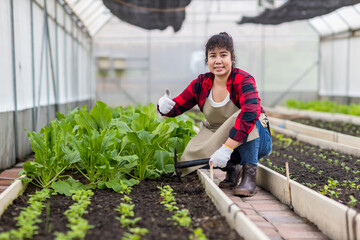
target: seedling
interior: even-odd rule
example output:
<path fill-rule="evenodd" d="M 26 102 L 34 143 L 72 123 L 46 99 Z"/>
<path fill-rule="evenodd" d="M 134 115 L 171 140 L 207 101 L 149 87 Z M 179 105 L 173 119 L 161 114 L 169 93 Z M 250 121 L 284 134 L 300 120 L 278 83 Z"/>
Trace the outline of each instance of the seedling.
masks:
<path fill-rule="evenodd" d="M 187 209 L 183 209 L 181 210 L 176 212 L 171 218 L 171 220 L 174 220 L 175 225 L 179 225 L 183 227 L 190 227 L 191 223 L 191 219 L 188 215 L 188 213 L 189 213 Z"/>
<path fill-rule="evenodd" d="M 45 205 L 43 201 L 50 197 L 52 192 L 50 189 L 43 189 L 30 196 L 30 199 L 28 200 L 29 206 L 25 208 L 21 211 L 19 216 L 15 218 L 17 222 L 18 229 L 14 229 L 7 232 L 0 233 L 0 239 L 26 239 L 31 238 L 38 233 L 38 228 L 37 223 L 40 223 L 41 221 L 39 218 L 42 212 L 42 210 Z"/>
<path fill-rule="evenodd" d="M 75 239 L 84 239 L 88 230 L 94 227 L 89 225 L 87 220 L 81 217 L 83 214 L 87 213 L 86 208 L 91 202 L 90 200 L 94 193 L 90 190 L 81 189 L 76 191 L 70 191 L 73 193 L 72 198 L 75 203 L 69 207 L 69 209 L 65 211 L 64 215 L 67 217 L 69 224 L 66 226 L 71 229 L 65 233 L 55 232 L 56 240 Z"/>
<path fill-rule="evenodd" d="M 189 239 L 192 240 L 207 240 L 206 236 L 203 232 L 201 228 L 197 228 L 192 232 L 194 233 L 190 235 Z"/>
<path fill-rule="evenodd" d="M 316 183 L 306 183 L 305 185 L 310 188 L 312 188 L 316 186 Z"/>

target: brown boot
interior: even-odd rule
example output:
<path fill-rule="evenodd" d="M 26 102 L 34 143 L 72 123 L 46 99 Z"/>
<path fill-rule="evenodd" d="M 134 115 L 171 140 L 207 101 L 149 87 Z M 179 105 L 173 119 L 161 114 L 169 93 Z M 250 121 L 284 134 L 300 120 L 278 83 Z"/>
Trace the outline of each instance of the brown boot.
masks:
<path fill-rule="evenodd" d="M 256 181 L 257 167 L 256 165 L 248 164 L 244 164 L 243 167 L 243 174 L 241 183 L 235 188 L 234 189 L 233 194 L 239 196 L 252 196 L 256 194 Z"/>
<path fill-rule="evenodd" d="M 242 168 L 240 164 L 237 164 L 229 160 L 226 166 L 227 167 L 220 169 L 227 172 L 226 175 L 225 179 L 219 183 L 219 187 L 221 188 L 228 189 L 235 187 L 238 183 L 241 175 Z"/>

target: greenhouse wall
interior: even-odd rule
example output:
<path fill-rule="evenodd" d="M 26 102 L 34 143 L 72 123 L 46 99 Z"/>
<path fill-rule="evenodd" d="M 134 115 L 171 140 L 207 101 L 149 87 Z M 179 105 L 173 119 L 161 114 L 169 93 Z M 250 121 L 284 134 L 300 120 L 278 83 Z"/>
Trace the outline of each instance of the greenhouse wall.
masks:
<path fill-rule="evenodd" d="M 112 105 L 126 105 L 138 103 L 147 104 L 151 102 L 155 103 L 164 93 L 165 88 L 169 88 L 174 97 L 178 94 L 194 79 L 200 74 L 208 71 L 207 67 L 204 62 L 205 54 L 204 47 L 208 38 L 214 34 L 226 31 L 233 37 L 237 62 L 236 66 L 252 74 L 255 78 L 263 105 L 273 105 L 282 103 L 289 98 L 297 98 L 303 100 L 309 100 L 316 99 L 318 88 L 318 59 L 319 37 L 306 21 L 300 21 L 273 26 L 265 26 L 253 24 L 240 25 L 235 22 L 240 20 L 242 15 L 256 15 L 259 11 L 256 1 L 234 1 L 228 0 L 216 1 L 194 0 L 186 7 L 186 17 L 180 31 L 176 32 L 170 27 L 162 31 L 158 30 L 145 30 L 126 23 L 114 17 L 94 36 L 94 56 L 96 60 L 96 98 Z"/>
<path fill-rule="evenodd" d="M 337 37 L 325 38 L 321 43 L 321 72 L 320 89 L 319 93 L 321 97 L 343 103 L 360 102 L 360 68 L 357 66 L 360 61 L 360 36 L 354 34 L 344 37 Z"/>
<path fill-rule="evenodd" d="M 17 158 L 22 158 L 32 152 L 26 131 L 38 131 L 56 117 L 56 111 L 64 113 L 77 106 L 87 105 L 92 106 L 94 99 L 92 76 L 92 38 L 76 20 L 64 1 L 50 0 L 45 1 L 35 0 L 2 0 L 0 4 L 0 28 L 2 32 L 0 39 L 0 71 L 2 75 L 0 93 L 0 137 L 1 141 L 0 152 L 0 169 L 5 169 L 15 164 Z"/>

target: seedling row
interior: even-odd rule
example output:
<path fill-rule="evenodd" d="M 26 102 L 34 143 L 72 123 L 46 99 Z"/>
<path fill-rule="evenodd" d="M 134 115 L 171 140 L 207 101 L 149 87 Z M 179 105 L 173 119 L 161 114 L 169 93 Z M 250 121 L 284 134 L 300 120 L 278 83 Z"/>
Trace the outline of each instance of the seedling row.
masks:
<path fill-rule="evenodd" d="M 345 205 L 358 209 L 360 209 L 360 173 L 359 169 L 360 165 L 360 158 L 354 156 L 320 148 L 306 143 L 301 142 L 293 138 L 286 137 L 281 134 L 273 134 L 273 150 L 271 155 L 267 156 L 260 160 L 262 164 L 286 176 L 285 167 L 285 162 L 288 162 L 290 171 L 290 178 L 316 191 Z"/>

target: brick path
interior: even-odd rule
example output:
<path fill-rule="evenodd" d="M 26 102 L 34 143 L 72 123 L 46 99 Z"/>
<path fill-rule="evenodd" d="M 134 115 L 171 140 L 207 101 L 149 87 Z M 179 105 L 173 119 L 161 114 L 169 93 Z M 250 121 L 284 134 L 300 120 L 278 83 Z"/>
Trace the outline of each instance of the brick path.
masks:
<path fill-rule="evenodd" d="M 17 163 L 13 168 L 5 170 L 0 174 L 0 194 L 7 189 L 15 179 L 19 177 L 19 172 L 22 168 L 22 164 L 24 163 Z"/>
<path fill-rule="evenodd" d="M 240 207 L 250 220 L 258 226 L 270 239 L 277 240 L 283 239 L 288 240 L 304 240 L 315 239 L 317 240 L 330 239 L 322 233 L 310 222 L 306 219 L 299 216 L 294 212 L 285 204 L 282 203 L 264 189 L 257 187 L 257 194 L 252 197 L 242 197 L 234 196 L 231 190 L 223 189 L 224 193 L 236 204 Z M 218 169 L 214 169 L 214 182 L 217 184 L 225 178 L 225 172 Z"/>

